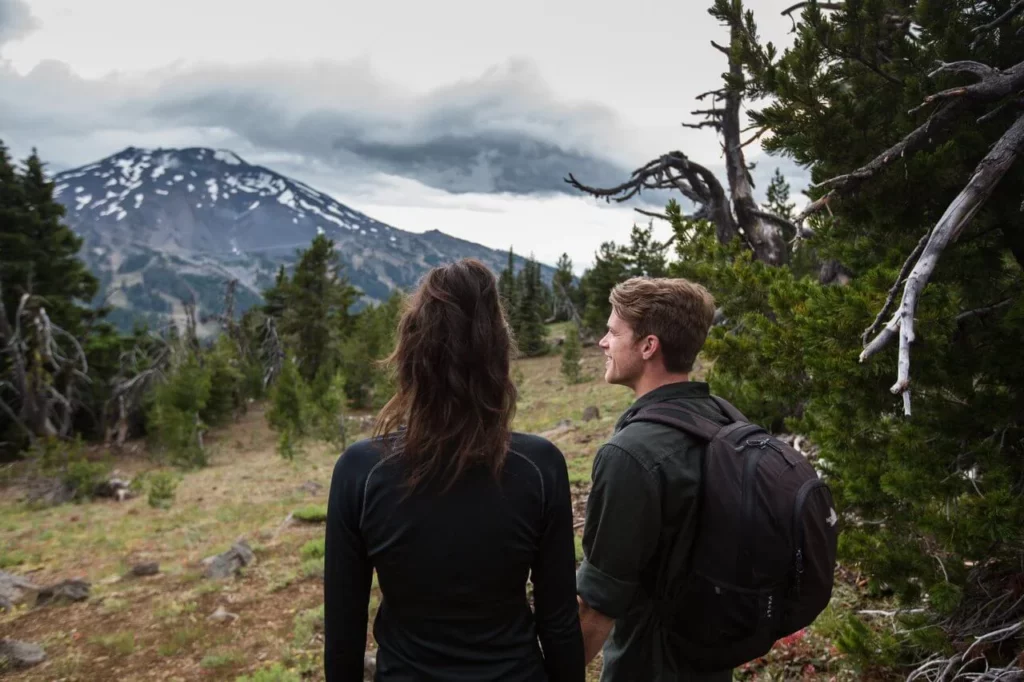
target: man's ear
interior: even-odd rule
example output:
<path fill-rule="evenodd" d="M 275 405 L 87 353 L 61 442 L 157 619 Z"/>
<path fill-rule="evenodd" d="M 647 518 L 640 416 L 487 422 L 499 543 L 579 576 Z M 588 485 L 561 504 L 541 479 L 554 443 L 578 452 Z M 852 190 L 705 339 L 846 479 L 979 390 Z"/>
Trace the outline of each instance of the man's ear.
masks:
<path fill-rule="evenodd" d="M 649 335 L 642 341 L 641 348 L 642 357 L 645 361 L 651 359 L 657 352 L 660 348 L 660 340 L 655 335 Z"/>

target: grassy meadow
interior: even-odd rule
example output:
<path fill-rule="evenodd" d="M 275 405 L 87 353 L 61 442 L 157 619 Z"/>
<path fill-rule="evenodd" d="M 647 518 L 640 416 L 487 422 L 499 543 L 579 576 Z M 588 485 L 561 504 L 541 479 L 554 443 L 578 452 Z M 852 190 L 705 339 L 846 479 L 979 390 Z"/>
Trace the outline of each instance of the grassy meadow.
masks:
<path fill-rule="evenodd" d="M 213 453 L 211 467 L 183 474 L 169 509 L 152 508 L 144 495 L 122 502 L 105 500 L 33 510 L 21 503 L 17 486 L 0 487 L 0 568 L 25 576 L 40 586 L 77 577 L 92 583 L 91 598 L 82 602 L 33 608 L 21 607 L 0 616 L 0 636 L 42 644 L 49 660 L 29 670 L 0 672 L 5 679 L 24 681 L 61 680 L 321 680 L 322 556 L 323 518 L 331 472 L 339 449 L 319 443 L 307 443 L 295 461 L 287 462 L 275 452 L 276 436 L 265 424 L 263 405 L 256 404 L 234 425 L 209 434 L 207 441 Z M 592 456 L 632 397 L 626 389 L 603 384 L 603 356 L 593 346 L 583 351 L 584 382 L 569 385 L 559 372 L 560 355 L 518 361 L 515 372 L 521 392 L 515 429 L 547 435 L 567 457 L 574 493 L 578 527 L 583 519 Z M 244 537 L 258 558 L 235 579 L 204 579 L 202 559 L 224 551 Z M 143 443 L 133 443 L 116 457 L 115 468 L 131 476 L 160 469 L 148 456 Z M 368 434 L 371 414 L 350 414 L 350 439 Z M 158 561 L 161 572 L 149 577 L 126 577 L 133 564 Z M 792 670 L 785 660 L 748 676 L 778 680 L 770 670 Z M 600 417 L 583 423 L 582 413 L 590 405 L 598 408 Z M 375 586 L 370 608 L 371 620 L 380 596 Z M 591 665 L 591 678 L 597 680 L 601 658 Z M 822 642 L 802 644 L 815 649 L 828 649 Z M 800 675 L 810 674 L 801 662 Z M 230 615 L 211 618 L 219 610 Z"/>

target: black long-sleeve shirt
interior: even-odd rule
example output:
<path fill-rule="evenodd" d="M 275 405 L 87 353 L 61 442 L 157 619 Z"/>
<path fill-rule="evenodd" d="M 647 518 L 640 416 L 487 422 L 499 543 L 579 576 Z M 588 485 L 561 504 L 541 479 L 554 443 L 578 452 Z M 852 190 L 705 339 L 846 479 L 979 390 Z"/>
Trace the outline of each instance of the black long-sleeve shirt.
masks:
<path fill-rule="evenodd" d="M 377 681 L 395 682 L 415 680 L 533 682 L 583 682 L 585 678 L 584 652 L 577 607 L 571 501 L 565 460 L 558 448 L 543 438 L 515 433 L 499 482 L 483 468 L 469 471 L 444 495 L 424 487 L 406 498 L 400 459 L 383 459 L 380 444 L 364 440 L 350 446 L 336 462 L 330 492 L 326 533 L 325 582 L 325 669 L 327 682 L 361 682 L 372 574 L 376 568 L 382 596 L 373 631 L 377 646 Z M 528 577 L 533 584 L 534 608 L 530 608 L 525 590 Z"/>

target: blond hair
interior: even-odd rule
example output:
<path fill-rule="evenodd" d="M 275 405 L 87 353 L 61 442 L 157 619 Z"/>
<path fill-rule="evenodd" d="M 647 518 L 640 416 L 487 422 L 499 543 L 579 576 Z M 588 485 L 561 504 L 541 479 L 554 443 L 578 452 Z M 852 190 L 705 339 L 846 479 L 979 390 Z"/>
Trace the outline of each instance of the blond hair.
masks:
<path fill-rule="evenodd" d="M 659 339 L 666 370 L 677 373 L 690 372 L 705 341 L 713 320 L 715 309 L 714 297 L 703 286 L 682 278 L 654 278 L 634 277 L 614 287 L 609 297 L 614 312 L 633 329 L 634 337 L 640 340 L 650 334 Z"/>

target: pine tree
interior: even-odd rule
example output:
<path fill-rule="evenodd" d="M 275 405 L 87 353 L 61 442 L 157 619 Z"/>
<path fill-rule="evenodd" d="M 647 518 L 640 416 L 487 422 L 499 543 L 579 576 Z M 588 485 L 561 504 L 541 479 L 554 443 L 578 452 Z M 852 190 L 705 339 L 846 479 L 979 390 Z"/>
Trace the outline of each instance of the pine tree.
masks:
<path fill-rule="evenodd" d="M 634 225 L 632 229 L 629 244 L 622 250 L 621 255 L 628 264 L 630 276 L 649 277 L 655 278 L 666 276 L 666 249 L 665 245 L 655 240 L 653 234 L 653 222 L 645 228 Z"/>
<path fill-rule="evenodd" d="M 280 374 L 271 390 L 270 405 L 266 415 L 267 421 L 271 428 L 279 433 L 278 450 L 279 454 L 286 459 L 293 460 L 302 441 L 314 426 L 315 405 L 310 394 L 310 387 L 303 378 L 294 358 L 288 358 L 283 361 Z"/>
<path fill-rule="evenodd" d="M 624 251 L 613 242 L 601 243 L 600 249 L 595 255 L 594 265 L 584 272 L 580 283 L 580 287 L 586 300 L 586 305 L 583 315 L 583 323 L 585 328 L 594 334 L 603 335 L 611 310 L 609 299 L 610 292 L 615 285 L 629 277 L 630 273 L 630 266 Z"/>
<path fill-rule="evenodd" d="M 519 274 L 518 288 L 519 292 L 516 319 L 519 325 L 517 332 L 519 351 L 527 357 L 541 355 L 547 352 L 546 331 L 543 320 L 544 305 L 539 264 L 531 256 Z"/>
<path fill-rule="evenodd" d="M 281 264 L 276 274 L 274 285 L 266 289 L 261 293 L 264 300 L 264 304 L 262 308 L 264 313 L 276 319 L 280 319 L 286 308 L 286 304 L 288 293 L 287 288 L 290 282 L 283 264 Z"/>
<path fill-rule="evenodd" d="M 726 321 L 714 329 L 704 352 L 713 362 L 711 389 L 731 400 L 753 420 L 807 436 L 822 449 L 820 465 L 847 522 L 841 534 L 840 558 L 893 590 L 900 604 L 924 607 L 924 613 L 895 620 L 897 637 L 850 621 L 836 636 L 837 643 L 865 666 L 910 665 L 949 647 L 963 650 L 973 638 L 1020 619 L 1020 613 L 994 607 L 993 597 L 1014 600 L 1000 576 L 1019 571 L 1019 552 L 1024 543 L 1024 505 L 1018 504 L 1024 473 L 1024 424 L 1021 419 L 1024 329 L 1024 239 L 1019 228 L 1024 166 L 1020 161 L 983 194 L 986 200 L 957 238 L 929 258 L 941 258 L 913 311 L 916 342 L 911 346 L 913 413 L 905 416 L 900 384 L 893 386 L 900 349 L 893 344 L 880 353 L 865 348 L 893 313 L 879 314 L 890 296 L 898 306 L 907 271 L 952 203 L 978 197 L 964 190 L 968 180 L 987 181 L 978 165 L 1021 120 L 1019 110 L 1006 110 L 986 94 L 956 69 L 968 69 L 978 80 L 1023 71 L 1024 36 L 1011 25 L 987 28 L 1010 4 L 876 2 L 840 5 L 837 11 L 812 2 L 803 6 L 793 47 L 783 52 L 758 43 L 756 25 L 738 0 L 717 0 L 711 13 L 732 28 L 732 55 L 741 55 L 744 73 L 731 84 L 767 104 L 749 114 L 754 127 L 766 129 L 764 148 L 809 166 L 814 184 L 806 239 L 823 259 L 835 259 L 854 274 L 847 286 L 826 286 L 792 268 L 765 266 L 741 243 L 723 244 L 710 223 L 683 217 L 676 206 L 669 213 L 680 244 L 673 274 L 692 277 L 712 288 Z M 1010 665 L 1020 649 L 1019 644 L 988 652 L 994 665 Z M 899 147 L 919 127 L 928 137 Z M 920 107 L 923 98 L 944 91 L 930 106 Z M 952 647 L 941 640 L 947 633 L 959 639 Z"/>
<path fill-rule="evenodd" d="M 576 307 L 573 298 L 575 291 L 573 265 L 567 253 L 563 253 L 556 264 L 556 271 L 552 278 L 553 316 L 557 322 L 572 319 L 571 311 Z"/>
<path fill-rule="evenodd" d="M 767 204 L 767 210 L 778 216 L 790 221 L 794 218 L 793 210 L 796 206 L 789 200 L 791 187 L 777 166 L 766 192 Z M 792 240 L 795 235 L 789 226 L 784 226 L 783 233 L 787 241 Z"/>
<path fill-rule="evenodd" d="M 581 379 L 581 368 L 580 363 L 582 356 L 582 346 L 580 340 L 580 329 L 574 324 L 566 331 L 566 338 L 562 347 L 561 370 L 562 374 L 570 384 L 580 383 Z"/>
<path fill-rule="evenodd" d="M 518 324 L 516 318 L 518 303 L 518 299 L 517 282 L 515 268 L 515 256 L 512 248 L 510 247 L 506 266 L 499 276 L 499 293 L 507 315 L 509 322 L 513 329 L 518 329 Z"/>
<path fill-rule="evenodd" d="M 19 355 L 17 361 L 7 351 L 0 356 L 0 397 L 6 409 L 0 410 L 0 441 L 6 451 L 20 451 L 33 436 L 70 436 L 82 404 L 96 413 L 97 405 L 89 401 L 104 391 L 92 388 L 85 374 L 91 349 L 87 336 L 91 326 L 102 313 L 87 307 L 98 287 L 97 280 L 77 257 L 82 241 L 62 221 L 64 209 L 53 197 L 53 184 L 46 179 L 43 165 L 35 151 L 25 162 L 23 171 L 13 166 L 5 146 L 0 141 L 0 314 L 4 318 L 0 326 L 0 344 Z M 16 349 L 10 345 L 20 329 L 20 342 Z M 102 382 L 110 376 L 97 375 L 92 378 Z M 18 311 L 24 299 L 25 305 L 19 320 Z"/>
<path fill-rule="evenodd" d="M 352 318 L 349 309 L 358 297 L 358 292 L 343 275 L 341 262 L 333 241 L 323 235 L 317 235 L 312 241 L 310 247 L 301 253 L 293 275 L 284 290 L 285 307 L 281 314 L 280 332 L 292 343 L 303 379 L 309 383 L 325 365 L 333 372 L 336 367 L 338 346 L 351 330 Z"/>
<path fill-rule="evenodd" d="M 10 312 L 16 307 L 15 298 L 28 291 L 45 299 L 47 312 L 52 322 L 72 335 L 80 335 L 84 325 L 94 314 L 87 306 L 98 289 L 98 281 L 78 256 L 83 240 L 62 222 L 66 209 L 53 198 L 54 184 L 46 179 L 42 162 L 34 150 L 25 163 L 25 169 L 20 175 L 22 209 L 21 218 L 6 226 L 0 233 L 0 274 L 3 279 L 5 303 Z"/>

